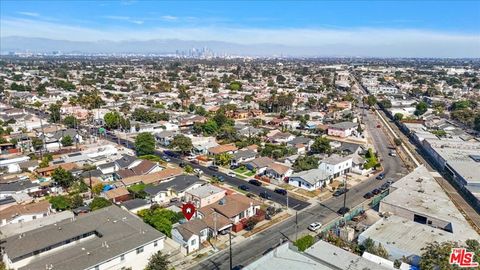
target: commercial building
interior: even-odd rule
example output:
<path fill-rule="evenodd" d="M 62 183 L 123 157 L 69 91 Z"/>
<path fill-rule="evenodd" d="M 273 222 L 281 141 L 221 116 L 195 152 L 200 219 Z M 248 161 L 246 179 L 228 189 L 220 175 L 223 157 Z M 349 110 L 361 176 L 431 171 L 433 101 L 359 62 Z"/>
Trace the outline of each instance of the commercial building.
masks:
<path fill-rule="evenodd" d="M 2 246 L 4 250 L 3 260 L 8 269 L 69 269 L 73 270 L 80 269 L 98 270 L 109 269 L 119 269 L 130 268 L 135 270 L 144 268 L 153 254 L 163 249 L 165 235 L 144 223 L 141 219 L 127 211 L 115 206 L 111 206 L 93 212 L 82 215 L 74 219 L 65 220 L 4 239 Z"/>

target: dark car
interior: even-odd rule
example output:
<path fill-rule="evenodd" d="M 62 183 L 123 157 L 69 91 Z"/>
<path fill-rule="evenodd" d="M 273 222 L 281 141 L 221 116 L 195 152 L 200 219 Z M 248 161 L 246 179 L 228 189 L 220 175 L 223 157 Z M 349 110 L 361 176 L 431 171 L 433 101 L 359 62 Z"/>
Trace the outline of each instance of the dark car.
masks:
<path fill-rule="evenodd" d="M 259 194 L 261 198 L 267 199 L 271 199 L 271 195 L 267 192 L 265 191 L 263 191 Z"/>
<path fill-rule="evenodd" d="M 237 265 L 233 267 L 232 270 L 240 270 L 244 268 L 244 266 L 242 265 Z"/>
<path fill-rule="evenodd" d="M 235 170 L 235 169 L 239 168 L 239 165 L 231 165 L 230 168 L 231 170 Z"/>
<path fill-rule="evenodd" d="M 338 214 L 343 215 L 346 213 L 347 213 L 351 210 L 347 207 L 341 207 L 337 212 Z"/>
<path fill-rule="evenodd" d="M 225 178 L 221 175 L 213 175 L 212 177 L 216 179 L 221 182 L 224 182 L 225 180 Z"/>
<path fill-rule="evenodd" d="M 274 192 L 282 195 L 287 195 L 287 190 L 278 188 L 275 188 Z"/>
<path fill-rule="evenodd" d="M 385 190 L 389 188 L 390 186 L 390 184 L 388 183 L 384 183 L 380 188 L 381 190 Z"/>
<path fill-rule="evenodd" d="M 263 184 L 259 181 L 254 179 L 250 180 L 249 179 L 248 183 L 256 186 L 260 186 Z"/>
<path fill-rule="evenodd" d="M 250 188 L 246 185 L 241 185 L 237 187 L 241 190 L 248 191 Z"/>
<path fill-rule="evenodd" d="M 164 150 L 166 151 L 163 151 L 165 155 L 172 157 L 177 158 L 180 156 L 178 153 L 168 150 Z"/>
<path fill-rule="evenodd" d="M 333 194 L 333 196 L 337 196 L 336 197 L 341 195 L 345 193 L 347 190 L 343 188 L 339 188 L 341 189 L 337 189 Z"/>
<path fill-rule="evenodd" d="M 367 192 L 363 197 L 366 199 L 369 199 L 373 197 L 375 195 L 371 192 Z"/>
<path fill-rule="evenodd" d="M 187 165 L 186 164 L 185 162 L 181 162 L 180 164 L 179 162 L 179 167 L 183 168 Z"/>
<path fill-rule="evenodd" d="M 219 167 L 214 165 L 210 165 L 212 166 L 208 166 L 208 169 L 215 171 L 219 171 Z"/>
<path fill-rule="evenodd" d="M 256 198 L 257 196 L 255 194 L 251 193 L 247 193 L 246 196 L 249 198 Z"/>
<path fill-rule="evenodd" d="M 385 178 L 385 174 L 384 173 L 380 173 L 376 178 L 378 180 L 383 180 Z"/>
<path fill-rule="evenodd" d="M 379 189 L 375 189 L 371 192 L 375 195 L 377 195 L 381 193 L 381 190 Z"/>

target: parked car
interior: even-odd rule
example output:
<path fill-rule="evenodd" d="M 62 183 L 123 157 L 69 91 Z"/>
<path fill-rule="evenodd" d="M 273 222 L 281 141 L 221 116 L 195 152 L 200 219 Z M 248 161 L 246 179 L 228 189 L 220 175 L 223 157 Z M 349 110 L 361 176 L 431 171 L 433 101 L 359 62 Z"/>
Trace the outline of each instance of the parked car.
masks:
<path fill-rule="evenodd" d="M 197 159 L 193 159 L 189 161 L 193 164 L 199 164 L 199 161 Z"/>
<path fill-rule="evenodd" d="M 274 192 L 282 195 L 287 195 L 287 190 L 279 188 L 275 188 Z"/>
<path fill-rule="evenodd" d="M 247 193 L 246 196 L 249 198 L 256 198 L 257 196 L 255 194 L 251 193 Z"/>
<path fill-rule="evenodd" d="M 231 165 L 230 168 L 231 170 L 235 170 L 235 169 L 239 168 L 239 165 Z"/>
<path fill-rule="evenodd" d="M 248 191 L 250 188 L 246 185 L 241 185 L 237 187 L 241 190 Z"/>
<path fill-rule="evenodd" d="M 380 190 L 385 190 L 389 188 L 390 186 L 391 185 L 387 182 L 383 184 L 380 188 Z"/>
<path fill-rule="evenodd" d="M 381 128 L 381 125 L 379 124 L 378 123 L 376 127 L 378 128 Z"/>
<path fill-rule="evenodd" d="M 161 158 L 165 161 L 168 162 L 172 161 L 171 160 L 167 155 L 163 155 Z"/>
<path fill-rule="evenodd" d="M 389 180 L 385 183 L 389 184 L 389 186 L 393 184 L 393 181 L 391 180 Z"/>
<path fill-rule="evenodd" d="M 180 162 L 179 165 L 179 167 L 184 168 L 187 164 L 184 162 Z"/>
<path fill-rule="evenodd" d="M 251 180 L 249 180 L 248 183 L 256 186 L 262 186 L 262 183 L 260 181 L 253 179 Z"/>
<path fill-rule="evenodd" d="M 375 195 L 377 195 L 381 193 L 381 190 L 376 188 L 377 189 L 372 190 L 372 193 Z"/>
<path fill-rule="evenodd" d="M 212 177 L 216 179 L 221 182 L 224 182 L 225 180 L 225 178 L 221 175 L 213 175 Z"/>
<path fill-rule="evenodd" d="M 376 178 L 378 180 L 383 180 L 385 178 L 385 174 L 384 173 L 380 173 Z"/>
<path fill-rule="evenodd" d="M 338 196 L 342 195 L 343 194 L 347 191 L 345 188 L 340 188 L 336 190 L 333 194 L 333 196 L 337 197 Z"/>
<path fill-rule="evenodd" d="M 204 173 L 203 172 L 201 169 L 197 168 L 195 168 L 194 171 L 198 176 Z"/>
<path fill-rule="evenodd" d="M 210 165 L 212 166 L 208 166 L 208 169 L 215 171 L 219 171 L 219 167 L 214 165 Z"/>
<path fill-rule="evenodd" d="M 177 153 L 173 151 L 167 150 L 163 151 L 163 153 L 167 156 L 177 158 L 181 156 Z"/>
<path fill-rule="evenodd" d="M 347 213 L 351 210 L 347 207 L 341 207 L 337 212 L 338 214 L 343 215 L 346 213 Z"/>
<path fill-rule="evenodd" d="M 390 150 L 389 155 L 393 157 L 396 157 L 396 151 L 394 150 Z"/>
<path fill-rule="evenodd" d="M 308 227 L 308 228 L 310 231 L 314 231 L 314 232 L 321 228 L 322 224 L 323 223 L 317 222 L 313 222 L 315 223 L 311 223 Z"/>
<path fill-rule="evenodd" d="M 226 174 L 232 177 L 236 177 L 236 174 L 233 172 L 229 172 Z"/>
<path fill-rule="evenodd" d="M 171 198 L 170 201 L 170 203 L 178 202 L 181 200 L 178 198 Z"/>
<path fill-rule="evenodd" d="M 242 265 L 237 265 L 233 267 L 232 270 L 240 270 L 244 268 L 244 266 Z"/>
<path fill-rule="evenodd" d="M 375 195 L 371 192 L 367 192 L 363 197 L 366 199 L 369 199 L 373 197 Z"/>
<path fill-rule="evenodd" d="M 263 191 L 259 194 L 261 198 L 267 199 L 271 199 L 271 195 L 266 191 Z"/>

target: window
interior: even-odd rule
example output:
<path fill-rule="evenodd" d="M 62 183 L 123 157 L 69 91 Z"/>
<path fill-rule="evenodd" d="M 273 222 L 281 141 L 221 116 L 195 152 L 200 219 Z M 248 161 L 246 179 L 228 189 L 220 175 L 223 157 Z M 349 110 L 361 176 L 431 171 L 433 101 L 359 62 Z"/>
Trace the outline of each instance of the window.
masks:
<path fill-rule="evenodd" d="M 158 241 L 154 241 L 154 247 L 157 247 L 158 245 Z"/>
<path fill-rule="evenodd" d="M 123 254 L 120 256 L 120 260 L 123 261 L 125 260 L 125 255 Z"/>
<path fill-rule="evenodd" d="M 196 245 L 196 239 L 192 239 L 194 240 L 191 240 L 191 245 L 193 245 L 191 246 Z"/>
<path fill-rule="evenodd" d="M 95 268 L 95 270 L 99 270 L 100 269 L 99 265 L 96 265 Z"/>
<path fill-rule="evenodd" d="M 144 248 L 142 247 L 140 247 L 136 249 L 136 254 L 139 254 L 143 252 L 144 250 Z"/>

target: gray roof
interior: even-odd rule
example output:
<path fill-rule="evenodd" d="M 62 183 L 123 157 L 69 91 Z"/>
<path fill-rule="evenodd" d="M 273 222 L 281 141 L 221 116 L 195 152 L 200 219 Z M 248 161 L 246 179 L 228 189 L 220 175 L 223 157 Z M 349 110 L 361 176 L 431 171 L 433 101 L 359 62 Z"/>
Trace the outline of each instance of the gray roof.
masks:
<path fill-rule="evenodd" d="M 162 182 L 158 185 L 145 187 L 144 191 L 148 194 L 151 195 L 155 195 L 159 193 L 159 192 L 166 191 L 172 189 L 178 192 L 182 192 L 193 185 L 197 183 L 204 183 L 204 181 L 200 180 L 197 176 L 187 175 L 179 175 L 181 176 L 177 176 L 173 179 L 168 181 Z"/>
<path fill-rule="evenodd" d="M 24 233 L 21 238 L 17 236 L 6 238 L 3 245 L 9 258 L 14 260 L 20 257 L 85 234 L 95 232 L 95 235 L 80 242 L 74 242 L 72 245 L 50 250 L 50 253 L 41 253 L 26 266 L 19 269 L 45 269 L 45 265 L 52 265 L 54 269 L 84 269 L 91 268 L 100 263 L 145 245 L 154 241 L 165 237 L 162 233 L 149 226 L 133 214 L 116 206 L 110 206 L 78 217 L 74 220 L 70 219 L 30 231 Z M 103 246 L 106 241 L 108 247 Z"/>
<path fill-rule="evenodd" d="M 329 176 L 324 170 L 318 169 L 310 169 L 312 170 L 303 171 L 296 173 L 292 174 L 289 178 L 296 178 L 296 177 L 300 178 L 309 183 L 313 185 L 318 182 L 323 181 L 329 178 Z"/>
<path fill-rule="evenodd" d="M 354 128 L 355 128 L 359 125 L 357 123 L 349 122 L 339 122 L 341 123 L 337 123 L 329 126 L 332 128 L 344 130 Z"/>
<path fill-rule="evenodd" d="M 267 167 L 273 163 L 275 162 L 270 158 L 268 157 L 259 157 L 247 163 L 248 164 L 255 168 L 262 168 Z"/>
<path fill-rule="evenodd" d="M 252 150 L 247 149 L 245 150 L 241 150 L 233 154 L 233 158 L 235 159 L 256 157 L 257 154 L 258 153 Z"/>
<path fill-rule="evenodd" d="M 137 158 L 133 156 L 127 155 L 121 155 L 123 156 L 119 159 L 115 160 L 115 161 L 119 166 L 121 168 L 125 168 L 127 167 L 134 162 Z"/>
<path fill-rule="evenodd" d="M 133 199 L 131 200 L 126 201 L 121 204 L 123 206 L 127 209 L 130 210 L 134 209 L 151 204 L 146 200 L 144 199 Z"/>
<path fill-rule="evenodd" d="M 63 137 L 68 135 L 69 136 L 73 139 L 78 133 L 76 129 L 66 129 L 64 130 L 60 130 L 54 133 L 53 137 L 58 140 L 59 139 L 63 138 Z"/>
<path fill-rule="evenodd" d="M 333 165 L 338 164 L 342 162 L 346 161 L 353 158 L 351 156 L 347 156 L 343 157 L 339 155 L 335 154 L 332 155 L 322 160 L 321 159 L 321 163 L 325 163 Z"/>
<path fill-rule="evenodd" d="M 39 184 L 35 184 L 29 181 L 16 181 L 18 182 L 13 182 L 4 184 L 0 184 L 0 192 L 16 192 L 39 186 L 37 185 Z"/>
<path fill-rule="evenodd" d="M 300 136 L 298 137 L 296 137 L 292 140 L 287 143 L 287 144 L 292 145 L 302 144 L 307 145 L 312 141 L 314 141 L 311 139 L 306 137 Z"/>
<path fill-rule="evenodd" d="M 155 137 L 160 139 L 163 138 L 168 138 L 173 137 L 178 134 L 174 131 L 170 131 L 166 130 L 155 134 Z"/>
<path fill-rule="evenodd" d="M 221 192 L 225 192 L 225 190 L 218 187 L 210 184 L 207 184 L 192 190 L 188 192 L 189 194 L 202 198 L 204 198 L 212 194 L 215 194 Z"/>
<path fill-rule="evenodd" d="M 105 169 L 110 168 L 115 166 L 115 162 L 109 162 L 104 164 L 98 165 L 98 168 L 103 169 Z"/>

